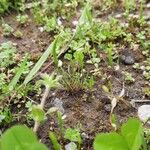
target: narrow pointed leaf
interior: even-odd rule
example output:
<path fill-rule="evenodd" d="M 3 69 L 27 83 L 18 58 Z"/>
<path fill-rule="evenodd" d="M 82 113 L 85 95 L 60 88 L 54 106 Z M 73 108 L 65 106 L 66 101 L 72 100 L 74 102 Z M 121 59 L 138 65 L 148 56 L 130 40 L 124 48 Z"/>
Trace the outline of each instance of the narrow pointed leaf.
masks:
<path fill-rule="evenodd" d="M 57 38 L 59 38 L 59 35 L 50 45 L 47 49 L 43 54 L 41 57 L 30 72 L 27 76 L 24 81 L 24 84 L 26 84 L 32 80 L 32 79 L 40 69 L 44 63 L 47 59 L 50 54 L 52 54 L 52 52 L 56 50 L 53 49 L 56 49 L 57 42 Z"/>

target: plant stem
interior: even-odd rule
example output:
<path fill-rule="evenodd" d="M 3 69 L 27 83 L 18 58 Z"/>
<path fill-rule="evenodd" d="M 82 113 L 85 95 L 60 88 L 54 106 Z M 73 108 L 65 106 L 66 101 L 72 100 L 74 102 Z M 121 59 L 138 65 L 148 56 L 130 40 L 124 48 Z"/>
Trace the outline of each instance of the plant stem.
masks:
<path fill-rule="evenodd" d="M 47 97 L 49 93 L 50 89 L 47 85 L 46 88 L 44 92 L 43 96 L 41 100 L 40 107 L 41 105 L 41 109 L 44 109 L 44 107 Z M 36 120 L 35 121 L 35 122 L 33 130 L 35 132 L 37 132 L 38 128 L 39 128 L 40 122 Z"/>

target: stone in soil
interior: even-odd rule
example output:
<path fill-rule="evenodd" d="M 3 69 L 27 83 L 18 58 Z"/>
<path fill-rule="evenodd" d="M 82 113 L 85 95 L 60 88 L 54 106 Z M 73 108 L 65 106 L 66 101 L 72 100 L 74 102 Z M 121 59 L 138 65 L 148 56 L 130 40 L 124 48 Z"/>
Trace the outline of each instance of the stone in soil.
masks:
<path fill-rule="evenodd" d="M 135 63 L 135 59 L 134 55 L 130 52 L 129 51 L 125 51 L 121 54 L 120 58 L 121 62 L 126 65 L 133 65 Z"/>
<path fill-rule="evenodd" d="M 138 115 L 141 121 L 146 122 L 149 118 L 150 120 L 150 105 L 143 105 L 139 107 L 138 110 Z M 150 124 L 150 121 L 148 121 L 148 124 Z"/>
<path fill-rule="evenodd" d="M 65 145 L 65 150 L 77 150 L 77 145 L 73 142 L 68 143 L 70 144 Z"/>
<path fill-rule="evenodd" d="M 54 107 L 58 108 L 59 112 L 60 111 L 63 115 L 65 111 L 64 109 L 62 100 L 58 98 L 55 98 L 53 102 Z"/>

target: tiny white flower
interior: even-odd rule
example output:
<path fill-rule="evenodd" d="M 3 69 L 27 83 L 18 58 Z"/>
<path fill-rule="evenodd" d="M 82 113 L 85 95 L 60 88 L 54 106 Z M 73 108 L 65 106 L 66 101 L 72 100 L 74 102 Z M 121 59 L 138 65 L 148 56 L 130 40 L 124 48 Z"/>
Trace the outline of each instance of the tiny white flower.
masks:
<path fill-rule="evenodd" d="M 44 30 L 44 28 L 43 27 L 39 27 L 40 32 L 43 32 Z"/>
<path fill-rule="evenodd" d="M 63 64 L 61 60 L 58 60 L 58 67 L 62 67 Z"/>
<path fill-rule="evenodd" d="M 77 22 L 79 21 L 75 20 L 71 23 L 75 26 L 79 23 Z"/>
<path fill-rule="evenodd" d="M 60 27 L 62 24 L 62 22 L 60 16 L 57 20 L 57 23 Z"/>

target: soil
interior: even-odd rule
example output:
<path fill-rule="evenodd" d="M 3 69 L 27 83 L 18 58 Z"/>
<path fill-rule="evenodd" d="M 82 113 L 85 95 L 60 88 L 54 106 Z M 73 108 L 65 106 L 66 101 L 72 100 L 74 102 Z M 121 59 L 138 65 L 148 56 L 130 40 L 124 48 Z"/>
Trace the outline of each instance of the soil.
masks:
<path fill-rule="evenodd" d="M 75 127 L 81 125 L 81 130 L 83 138 L 83 150 L 91 150 L 92 148 L 93 139 L 97 133 L 102 132 L 108 132 L 113 130 L 113 129 L 110 123 L 110 119 L 111 101 L 106 94 L 102 91 L 102 85 L 106 83 L 100 75 L 96 80 L 96 83 L 92 91 L 80 91 L 74 94 L 71 94 L 63 90 L 59 90 L 53 91 L 49 94 L 49 98 L 47 99 L 46 110 L 52 106 L 52 102 L 56 97 L 62 100 L 66 118 L 64 123 L 66 127 Z M 18 39 L 13 36 L 9 37 L 5 37 L 0 34 L 0 43 L 8 41 L 11 41 L 17 44 L 18 53 L 21 55 L 27 52 L 31 54 L 33 61 L 37 61 L 41 55 L 43 51 L 47 48 L 53 39 L 54 35 L 44 32 L 40 32 L 39 28 L 31 18 L 30 22 L 25 26 L 20 26 L 16 21 L 16 12 L 4 16 L 4 20 L 14 28 L 20 30 L 23 34 L 22 38 Z M 120 70 L 113 70 L 105 67 L 105 65 L 101 65 L 101 74 L 107 74 L 113 86 L 112 90 L 113 96 L 118 96 L 121 91 L 123 87 L 124 77 L 123 79 L 122 71 L 132 72 L 136 82 L 129 84 L 125 83 L 125 91 L 124 100 L 129 103 L 132 99 L 137 100 L 143 99 L 145 97 L 143 94 L 142 87 L 149 86 L 149 82 L 143 79 L 141 72 L 134 70 L 131 65 L 126 65 L 120 62 Z M 38 131 L 38 135 L 42 142 L 46 144 L 50 150 L 50 141 L 48 135 L 49 130 L 53 130 L 57 133 L 59 133 L 58 123 L 56 117 L 51 114 L 44 123 L 40 127 Z M 124 102 L 119 101 L 118 105 L 114 110 L 114 114 L 117 116 L 118 124 L 121 124 L 131 117 L 137 117 L 137 110 L 138 104 L 136 104 L 136 107 L 126 106 Z M 142 52 L 136 51 L 136 58 L 137 56 L 141 57 L 134 61 L 142 62 L 144 58 L 140 56 Z M 54 66 L 51 65 L 46 72 L 51 73 L 53 70 Z M 106 20 L 109 14 L 108 13 L 101 17 Z M 45 65 L 46 65 L 51 61 L 50 57 Z M 61 142 L 65 145 L 64 141 L 62 139 Z M 0 33 L 2 33 L 2 30 L 0 26 Z M 17 124 L 21 121 L 14 123 Z"/>

